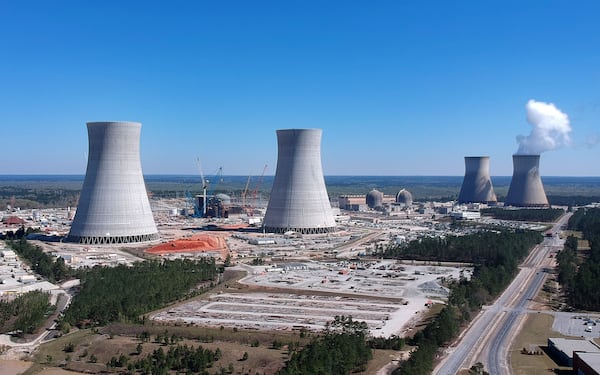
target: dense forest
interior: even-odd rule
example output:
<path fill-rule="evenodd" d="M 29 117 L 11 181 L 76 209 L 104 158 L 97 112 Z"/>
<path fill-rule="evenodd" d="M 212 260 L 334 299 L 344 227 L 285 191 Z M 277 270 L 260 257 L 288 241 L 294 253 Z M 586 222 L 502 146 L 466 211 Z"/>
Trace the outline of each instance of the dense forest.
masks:
<path fill-rule="evenodd" d="M 448 237 L 444 239 L 426 239 L 388 248 L 384 256 L 400 259 L 414 258 L 433 261 L 458 261 L 475 263 L 475 269 L 471 279 L 462 278 L 449 286 L 451 291 L 448 302 L 439 315 L 435 318 L 421 331 L 416 334 L 409 343 L 418 348 L 393 374 L 411 375 L 428 374 L 432 372 L 435 355 L 439 348 L 447 344 L 457 336 L 461 326 L 469 322 L 474 314 L 479 311 L 482 305 L 491 301 L 499 295 L 511 281 L 516 273 L 518 264 L 528 253 L 533 246 L 541 242 L 542 237 L 539 232 L 516 230 L 497 232 L 482 232 L 460 237 Z"/>
<path fill-rule="evenodd" d="M 557 255 L 558 268 L 559 272 L 558 278 L 566 293 L 570 305 L 579 309 L 599 311 L 600 307 L 600 273 L 600 209 L 580 209 L 576 211 L 569 221 L 569 229 L 582 232 L 582 238 L 588 241 L 590 249 L 586 261 L 580 261 L 578 257 L 578 239 L 572 236 L 568 238 L 563 248 Z"/>
<path fill-rule="evenodd" d="M 26 333 L 29 334 L 34 332 L 44 322 L 48 315 L 52 313 L 54 308 L 49 302 L 50 294 L 37 290 L 20 295 L 10 302 L 0 302 L 0 333 L 16 332 L 20 334 Z"/>
<path fill-rule="evenodd" d="M 547 222 L 554 222 L 565 212 L 561 209 L 556 208 L 538 209 L 519 209 L 509 210 L 501 208 L 487 208 L 481 210 L 481 214 L 487 216 L 492 216 L 497 219 L 504 220 L 524 221 Z"/>
<path fill-rule="evenodd" d="M 596 195 L 548 195 L 547 198 L 551 205 L 566 206 L 580 206 L 587 205 L 594 202 L 600 202 L 600 196 Z"/>
<path fill-rule="evenodd" d="M 27 241 L 26 242 L 25 236 L 21 236 L 20 239 L 16 240 L 7 241 L 8 246 L 12 248 L 36 273 L 46 278 L 51 282 L 58 282 L 73 276 L 73 271 L 67 266 L 62 258 L 54 258 L 43 252 L 41 247 L 33 245 Z"/>
<path fill-rule="evenodd" d="M 190 260 L 156 261 L 148 261 L 136 263 L 131 267 L 123 265 L 115 267 L 96 267 L 80 271 L 81 289 L 65 313 L 63 320 L 72 325 L 96 324 L 103 325 L 109 322 L 120 321 L 138 321 L 141 315 L 182 298 L 186 298 L 199 292 L 194 288 L 201 282 L 214 280 L 217 274 L 217 270 L 214 259 L 195 261 Z"/>
<path fill-rule="evenodd" d="M 0 204 L 3 208 L 10 204 L 13 208 L 18 207 L 22 209 L 61 207 L 73 206 L 77 203 L 79 195 L 79 189 L 72 189 L 54 186 L 50 183 L 46 184 L 42 184 L 36 185 L 32 184 L 29 186 L 4 186 L 0 184 Z"/>
<path fill-rule="evenodd" d="M 485 231 L 463 236 L 450 236 L 443 238 L 423 238 L 402 244 L 390 246 L 384 250 L 383 256 L 386 258 L 462 262 L 483 265 L 495 265 L 509 261 L 515 268 L 520 258 L 526 254 L 533 244 L 541 242 L 542 237 L 538 232 L 523 230 L 504 230 L 502 231 Z"/>
<path fill-rule="evenodd" d="M 329 374 L 338 375 L 343 375 L 359 371 L 364 371 L 368 362 L 372 357 L 372 352 L 366 341 L 366 336 L 368 332 L 368 327 L 365 322 L 353 321 L 351 317 L 341 316 L 336 316 L 334 321 L 327 324 L 324 334 L 315 338 L 300 351 L 294 353 L 283 369 L 278 372 L 279 375 Z"/>

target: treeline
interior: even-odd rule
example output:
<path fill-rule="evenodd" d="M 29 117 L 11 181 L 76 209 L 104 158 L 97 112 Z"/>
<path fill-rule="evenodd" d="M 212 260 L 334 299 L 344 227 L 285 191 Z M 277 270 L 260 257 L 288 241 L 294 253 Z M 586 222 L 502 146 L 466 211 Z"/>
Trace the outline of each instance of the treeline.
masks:
<path fill-rule="evenodd" d="M 161 346 L 145 357 L 137 360 L 127 366 L 131 374 L 134 369 L 141 371 L 142 374 L 167 374 L 173 371 L 178 373 L 209 374 L 206 369 L 212 367 L 214 363 L 220 358 L 219 349 L 212 351 L 201 346 L 196 347 L 184 345 L 171 346 L 166 353 Z M 109 368 L 124 367 L 127 365 L 123 358 L 112 360 L 107 364 Z"/>
<path fill-rule="evenodd" d="M 472 263 L 482 265 L 490 265 L 501 264 L 509 260 L 515 269 L 520 258 L 526 254 L 533 244 L 541 242 L 542 236 L 538 232 L 525 230 L 485 231 L 463 236 L 450 236 L 443 238 L 423 238 L 406 243 L 387 247 L 382 255 L 386 258 L 435 261 L 446 261 Z"/>
<path fill-rule="evenodd" d="M 115 267 L 96 267 L 80 271 L 81 289 L 63 316 L 63 322 L 80 326 L 88 324 L 103 325 L 109 322 L 120 321 L 139 321 L 141 315 L 184 297 L 188 297 L 198 292 L 195 288 L 200 282 L 214 280 L 217 274 L 217 269 L 213 258 L 208 260 L 204 259 L 199 261 L 186 260 L 160 261 L 147 261 L 136 263 L 131 267 L 123 265 Z"/>
<path fill-rule="evenodd" d="M 67 266 L 62 258 L 54 258 L 43 251 L 41 247 L 33 245 L 27 241 L 23 235 L 17 240 L 7 241 L 7 244 L 38 274 L 46 278 L 51 282 L 59 282 L 73 276 L 73 271 Z"/>
<path fill-rule="evenodd" d="M 294 352 L 283 368 L 277 373 L 281 375 L 329 374 L 337 375 L 344 375 L 365 370 L 368 362 L 372 357 L 372 352 L 366 341 L 368 328 L 365 322 L 353 321 L 351 317 L 341 316 L 336 316 L 334 321 L 326 327 L 324 335 L 315 338 L 300 351 Z"/>
<path fill-rule="evenodd" d="M 481 215 L 492 216 L 497 219 L 504 220 L 525 221 L 548 222 L 554 222 L 565 212 L 561 209 L 556 208 L 536 209 L 514 209 L 492 208 L 481 209 Z"/>
<path fill-rule="evenodd" d="M 560 195 L 548 195 L 547 197 L 549 202 L 553 205 L 570 206 L 582 206 L 587 205 L 594 202 L 600 202 L 600 196 L 594 195 L 596 196 L 572 195 L 574 196 L 568 195 L 564 196 Z"/>
<path fill-rule="evenodd" d="M 435 355 L 439 348 L 448 344 L 456 337 L 463 325 L 470 321 L 472 316 L 478 312 L 483 304 L 490 302 L 500 294 L 512 280 L 517 271 L 518 264 L 533 246 L 541 242 L 542 236 L 537 232 L 517 230 L 516 231 L 486 232 L 459 237 L 449 237 L 445 239 L 425 239 L 421 241 L 412 241 L 406 245 L 390 248 L 387 255 L 402 259 L 418 254 L 420 259 L 434 261 L 458 261 L 475 263 L 474 272 L 470 280 L 462 278 L 449 286 L 451 291 L 448 302 L 439 314 L 421 331 L 415 334 L 409 344 L 418 347 L 411 355 L 393 374 L 412 375 L 428 374 L 432 372 Z"/>
<path fill-rule="evenodd" d="M 52 313 L 54 308 L 49 302 L 50 294 L 38 290 L 34 290 L 20 295 L 10 302 L 0 302 L 0 333 L 16 332 L 19 334 L 29 334 L 35 332 L 41 325 L 45 321 L 46 317 Z"/>
<path fill-rule="evenodd" d="M 572 236 L 568 237 L 563 248 L 557 255 L 559 281 L 566 293 L 569 304 L 576 308 L 596 311 L 600 310 L 600 276 L 600 209 L 580 209 L 576 211 L 569 221 L 568 227 L 573 230 L 581 231 L 583 239 L 588 241 L 590 248 L 589 255 L 585 261 L 580 262 L 578 256 L 578 239 Z"/>
<path fill-rule="evenodd" d="M 51 207 L 64 207 L 76 205 L 79 194 L 79 190 L 73 189 L 67 189 L 57 188 L 50 185 L 44 187 L 44 183 L 32 182 L 32 185 L 39 184 L 39 188 L 22 187 L 14 186 L 0 186 L 0 203 L 4 208 L 8 204 L 14 204 L 15 207 L 19 207 L 23 209 L 42 208 Z"/>

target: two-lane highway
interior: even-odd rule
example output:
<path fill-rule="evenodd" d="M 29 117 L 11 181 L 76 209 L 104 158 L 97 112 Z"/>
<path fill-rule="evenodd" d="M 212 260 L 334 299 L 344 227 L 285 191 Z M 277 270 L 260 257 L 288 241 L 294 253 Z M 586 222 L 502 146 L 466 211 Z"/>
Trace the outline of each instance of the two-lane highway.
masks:
<path fill-rule="evenodd" d="M 562 242 L 556 234 L 560 231 L 561 226 L 567 222 L 571 214 L 566 214 L 561 217 L 553 227 L 552 232 L 554 236 L 545 238 L 542 244 L 535 247 L 523 263 L 516 277 L 494 304 L 484 308 L 461 336 L 457 344 L 453 347 L 448 348 L 447 355 L 435 369 L 433 374 L 444 375 L 453 375 L 477 362 L 482 362 L 490 374 L 510 374 L 507 356 L 510 342 L 516 334 L 520 319 L 524 316 L 528 302 L 535 296 L 543 284 L 546 275 L 543 271 L 543 265 L 550 251 L 562 246 Z"/>

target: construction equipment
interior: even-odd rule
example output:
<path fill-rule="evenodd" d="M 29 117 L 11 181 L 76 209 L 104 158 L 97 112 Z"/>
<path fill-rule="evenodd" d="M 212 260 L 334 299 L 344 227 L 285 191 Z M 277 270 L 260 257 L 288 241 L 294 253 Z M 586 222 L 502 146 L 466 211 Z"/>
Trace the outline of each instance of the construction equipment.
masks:
<path fill-rule="evenodd" d="M 247 193 L 249 186 L 251 178 L 251 174 L 249 174 L 245 187 L 242 193 L 242 206 L 245 211 L 246 208 L 246 199 Z"/>
<path fill-rule="evenodd" d="M 205 217 L 206 216 L 207 204 L 207 194 L 208 182 L 204 177 L 204 176 L 201 163 L 199 158 L 197 158 L 197 167 L 198 167 L 201 179 L 202 189 L 203 194 L 202 195 L 203 204 L 202 205 L 202 212 L 201 217 Z"/>
<path fill-rule="evenodd" d="M 269 164 L 265 164 L 261 174 L 255 188 L 252 193 L 253 201 L 254 202 L 252 207 L 250 207 L 250 211 L 252 215 L 253 208 L 258 207 L 259 205 L 258 192 L 262 184 L 264 177 L 265 174 Z"/>
<path fill-rule="evenodd" d="M 223 214 L 223 210 L 222 203 L 218 197 L 214 193 L 219 185 L 223 179 L 223 172 L 222 167 L 219 167 L 215 173 L 213 178 L 209 180 L 205 179 L 206 186 L 211 188 L 206 192 L 205 196 L 208 196 L 207 204 L 205 210 L 205 217 L 221 217 Z M 212 186 L 211 186 L 211 180 L 214 182 Z"/>

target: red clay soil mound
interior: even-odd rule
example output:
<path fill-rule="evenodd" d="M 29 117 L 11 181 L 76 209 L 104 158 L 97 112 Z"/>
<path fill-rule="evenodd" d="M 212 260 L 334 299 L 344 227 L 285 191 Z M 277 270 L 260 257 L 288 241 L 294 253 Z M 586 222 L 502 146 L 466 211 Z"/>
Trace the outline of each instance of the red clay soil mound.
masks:
<path fill-rule="evenodd" d="M 226 251 L 227 247 L 224 238 L 215 236 L 205 235 L 200 235 L 185 239 L 181 239 L 158 245 L 144 251 L 151 254 L 163 254 L 187 252 Z"/>

